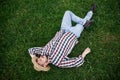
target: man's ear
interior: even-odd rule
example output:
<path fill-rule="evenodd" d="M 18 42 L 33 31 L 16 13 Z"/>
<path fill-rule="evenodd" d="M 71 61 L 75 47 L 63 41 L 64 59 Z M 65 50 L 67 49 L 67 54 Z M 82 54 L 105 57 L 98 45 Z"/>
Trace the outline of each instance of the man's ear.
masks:
<path fill-rule="evenodd" d="M 47 67 L 48 63 L 45 63 L 43 66 L 43 67 Z"/>
<path fill-rule="evenodd" d="M 47 67 L 48 63 L 49 65 L 49 60 L 42 66 Z"/>

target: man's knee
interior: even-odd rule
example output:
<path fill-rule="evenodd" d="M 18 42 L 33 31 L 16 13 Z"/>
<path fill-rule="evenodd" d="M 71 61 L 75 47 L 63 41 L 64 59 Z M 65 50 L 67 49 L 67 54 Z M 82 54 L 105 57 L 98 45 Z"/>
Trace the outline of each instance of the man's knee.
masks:
<path fill-rule="evenodd" d="M 66 10 L 65 13 L 68 14 L 72 12 L 70 10 Z"/>

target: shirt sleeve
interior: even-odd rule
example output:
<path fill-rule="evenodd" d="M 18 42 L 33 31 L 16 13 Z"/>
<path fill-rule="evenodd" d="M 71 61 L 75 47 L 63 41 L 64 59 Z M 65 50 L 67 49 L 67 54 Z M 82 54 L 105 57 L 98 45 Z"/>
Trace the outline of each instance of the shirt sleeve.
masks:
<path fill-rule="evenodd" d="M 65 68 L 77 67 L 81 66 L 84 62 L 84 60 L 80 55 L 79 57 L 69 58 L 68 57 L 64 59 L 59 63 L 58 67 Z"/>
<path fill-rule="evenodd" d="M 31 57 L 33 57 L 39 55 L 44 55 L 42 52 L 42 47 L 32 47 L 34 48 L 29 48 L 28 51 Z"/>

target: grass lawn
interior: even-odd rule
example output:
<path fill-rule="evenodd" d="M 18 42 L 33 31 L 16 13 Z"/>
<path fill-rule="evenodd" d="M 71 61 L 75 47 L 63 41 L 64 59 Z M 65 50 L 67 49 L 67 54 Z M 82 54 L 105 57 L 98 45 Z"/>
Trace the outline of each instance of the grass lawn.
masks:
<path fill-rule="evenodd" d="M 0 55 L 0 80 L 119 80 L 120 76 L 120 21 L 120 2 L 117 1 L 119 0 L 0 0 Z M 57 31 L 59 31 L 63 15 L 66 10 L 70 10 L 72 11 L 77 15 L 83 18 L 89 10 L 91 6 L 94 3 L 98 4 L 97 5 L 97 9 L 93 17 L 94 18 L 95 22 L 89 29 L 85 30 L 84 31 L 79 39 L 78 38 L 79 42 L 75 47 L 70 55 L 70 57 L 77 56 L 82 53 L 82 52 L 86 47 L 90 47 L 92 51 L 85 59 L 85 64 L 78 68 L 64 69 L 63 69 L 50 65 L 51 66 L 51 70 L 47 72 L 38 72 L 33 69 L 33 64 L 31 63 L 31 59 L 28 53 L 27 49 L 31 47 L 38 46 L 44 46 L 47 42 L 51 40 Z"/>

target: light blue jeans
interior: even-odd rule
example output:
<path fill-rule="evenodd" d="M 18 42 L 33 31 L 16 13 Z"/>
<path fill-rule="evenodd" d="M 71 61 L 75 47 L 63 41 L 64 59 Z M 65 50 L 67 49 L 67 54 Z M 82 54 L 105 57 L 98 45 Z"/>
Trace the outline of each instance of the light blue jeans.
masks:
<path fill-rule="evenodd" d="M 81 18 L 77 16 L 72 12 L 70 11 L 66 11 L 63 17 L 61 26 L 61 30 L 65 30 L 65 32 L 69 32 L 69 31 L 76 35 L 77 38 L 79 38 L 84 28 L 83 26 L 86 22 L 86 21 L 91 19 L 93 14 L 92 10 L 91 12 L 90 10 L 85 17 L 86 18 Z M 72 22 L 73 21 L 78 24 L 74 25 L 76 26 L 72 26 Z"/>

